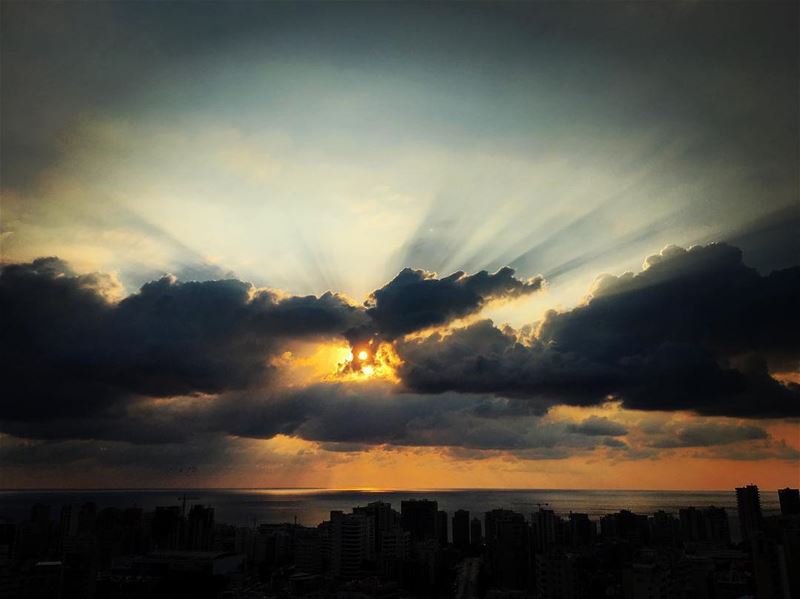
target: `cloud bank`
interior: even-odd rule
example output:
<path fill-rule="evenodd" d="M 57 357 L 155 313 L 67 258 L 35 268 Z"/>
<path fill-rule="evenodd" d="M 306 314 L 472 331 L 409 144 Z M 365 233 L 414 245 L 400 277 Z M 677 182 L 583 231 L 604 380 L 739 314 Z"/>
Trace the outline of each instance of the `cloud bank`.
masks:
<path fill-rule="evenodd" d="M 483 321 L 446 335 L 436 334 L 425 339 L 401 342 L 397 348 L 404 361 L 401 376 L 408 388 L 421 392 L 463 391 L 488 393 L 579 405 L 599 404 L 616 397 L 628 408 L 644 410 L 691 410 L 701 414 L 756 417 L 800 416 L 800 387 L 792 383 L 782 384 L 769 375 L 771 371 L 796 370 L 800 356 L 796 333 L 800 328 L 800 268 L 794 267 L 763 276 L 743 264 L 740 250 L 722 243 L 685 250 L 673 246 L 647 259 L 642 273 L 599 277 L 587 302 L 569 312 L 548 312 L 533 336 L 525 337 Z"/>
<path fill-rule="evenodd" d="M 585 302 L 572 310 L 548 312 L 540 322 L 519 331 L 483 320 L 447 329 L 465 317 L 477 315 L 488 302 L 518 298 L 542 289 L 543 279 L 519 280 L 510 269 L 444 277 L 408 268 L 358 306 L 342 295 L 292 296 L 237 280 L 182 282 L 169 275 L 146 284 L 136 293 L 122 299 L 114 276 L 77 273 L 57 257 L 4 266 L 0 275 L 0 328 L 5 342 L 0 350 L 0 374 L 5 382 L 0 407 L 0 430 L 17 438 L 53 441 L 101 440 L 138 446 L 196 444 L 198 438 L 232 437 L 262 439 L 283 435 L 314 442 L 331 451 L 360 451 L 374 446 L 445 447 L 468 452 L 510 452 L 527 459 L 557 458 L 600 449 L 632 457 L 688 448 L 741 452 L 742 444 L 757 444 L 761 457 L 792 456 L 792 447 L 777 448 L 763 425 L 731 418 L 794 418 L 800 415 L 800 385 L 776 380 L 770 373 L 796 371 L 800 352 L 794 332 L 800 329 L 796 306 L 800 304 L 800 267 L 762 275 L 744 264 L 739 249 L 721 243 L 686 250 L 672 246 L 646 260 L 642 272 L 599 276 Z M 399 383 L 338 381 L 286 387 L 279 378 L 280 357 L 291 343 L 306 339 L 323 343 L 353 341 L 354 332 L 391 342 L 402 362 L 397 371 Z M 696 412 L 695 420 L 674 422 L 664 415 L 649 426 L 611 413 L 580 418 L 554 416 L 555 406 L 602 406 L 611 400 L 639 413 Z M 20 445 L 8 455 L 20 457 Z"/>

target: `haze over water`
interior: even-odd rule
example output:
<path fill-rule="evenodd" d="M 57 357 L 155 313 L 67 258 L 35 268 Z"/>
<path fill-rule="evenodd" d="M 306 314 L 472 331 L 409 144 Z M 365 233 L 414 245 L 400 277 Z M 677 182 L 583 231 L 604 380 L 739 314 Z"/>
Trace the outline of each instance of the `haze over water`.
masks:
<path fill-rule="evenodd" d="M 60 505 L 95 502 L 99 509 L 109 507 L 124 508 L 136 506 L 147 511 L 159 506 L 180 504 L 185 494 L 187 505 L 200 504 L 214 507 L 217 521 L 230 524 L 277 523 L 297 521 L 300 525 L 315 526 L 327 518 L 331 510 L 350 511 L 352 507 L 375 501 L 389 502 L 398 510 L 403 499 L 426 498 L 438 500 L 439 508 L 451 514 L 456 510 L 464 509 L 481 518 L 484 512 L 497 508 L 506 508 L 522 513 L 527 517 L 541 505 L 563 515 L 571 511 L 586 513 L 593 519 L 624 509 L 648 516 L 659 510 L 676 513 L 680 508 L 714 506 L 726 508 L 734 537 L 739 537 L 735 491 L 564 490 L 506 490 L 484 489 L 400 490 L 251 489 L 170 489 L 165 490 L 55 490 L 5 491 L 0 493 L 0 517 L 19 519 L 27 516 L 33 503 L 45 503 L 51 505 L 51 515 L 55 516 Z M 780 512 L 775 490 L 761 490 L 761 504 L 764 515 L 772 515 Z"/>

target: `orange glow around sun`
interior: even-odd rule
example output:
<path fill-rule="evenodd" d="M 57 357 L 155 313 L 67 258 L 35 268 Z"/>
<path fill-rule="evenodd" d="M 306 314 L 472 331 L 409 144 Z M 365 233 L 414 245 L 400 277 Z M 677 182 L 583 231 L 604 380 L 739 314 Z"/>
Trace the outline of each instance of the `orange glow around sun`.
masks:
<path fill-rule="evenodd" d="M 402 363 L 393 346 L 389 343 L 370 340 L 365 346 L 361 347 L 343 349 L 343 358 L 338 364 L 336 373 L 331 378 L 338 380 L 359 381 L 381 379 L 395 383 L 399 382 L 396 370 Z"/>

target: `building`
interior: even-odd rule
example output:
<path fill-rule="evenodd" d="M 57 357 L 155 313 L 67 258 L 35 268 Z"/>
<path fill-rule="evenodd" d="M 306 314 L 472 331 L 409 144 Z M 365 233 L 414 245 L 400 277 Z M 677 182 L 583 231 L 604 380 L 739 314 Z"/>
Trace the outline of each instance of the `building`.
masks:
<path fill-rule="evenodd" d="M 402 569 L 403 563 L 410 557 L 411 538 L 410 533 L 399 528 L 395 528 L 384 533 L 381 538 L 380 559 L 380 567 L 381 575 L 390 580 L 399 580 L 402 575 Z"/>
<path fill-rule="evenodd" d="M 753 561 L 753 572 L 757 599 L 784 599 L 791 596 L 788 591 L 789 584 L 785 565 L 783 547 L 775 542 L 760 531 L 750 532 L 749 542 Z"/>
<path fill-rule="evenodd" d="M 322 572 L 323 568 L 323 545 L 321 533 L 318 529 L 312 528 L 298 527 L 295 531 L 294 547 L 295 561 L 296 568 L 299 572 L 307 574 L 317 574 Z"/>
<path fill-rule="evenodd" d="M 535 586 L 537 599 L 582 599 L 588 596 L 588 586 L 581 571 L 577 566 L 575 556 L 556 553 L 550 554 L 540 554 L 535 557 L 536 569 Z"/>
<path fill-rule="evenodd" d="M 763 521 L 760 503 L 759 491 L 757 485 L 747 485 L 746 487 L 736 488 L 738 514 L 742 540 L 746 543 L 753 537 L 755 533 L 761 530 Z"/>
<path fill-rule="evenodd" d="M 534 548 L 537 553 L 546 553 L 556 544 L 557 526 L 557 521 L 559 519 L 552 510 L 540 508 L 539 510 L 531 515 L 532 526 L 534 542 Z"/>
<path fill-rule="evenodd" d="M 680 528 L 679 521 L 671 514 L 659 509 L 649 520 L 650 526 L 650 537 L 651 541 L 654 545 L 669 546 L 675 545 L 680 536 L 679 532 Z"/>
<path fill-rule="evenodd" d="M 331 572 L 334 577 L 341 579 L 350 579 L 358 577 L 361 573 L 365 562 L 374 558 L 373 546 L 371 541 L 374 536 L 371 529 L 372 521 L 368 516 L 362 513 L 345 514 L 340 511 L 331 511 Z"/>
<path fill-rule="evenodd" d="M 401 501 L 401 527 L 410 533 L 413 542 L 429 539 L 437 539 L 438 503 L 435 501 L 423 499 L 419 500 L 412 499 Z"/>
<path fill-rule="evenodd" d="M 353 508 L 353 513 L 360 513 L 366 515 L 372 522 L 373 536 L 372 541 L 375 553 L 380 551 L 382 540 L 382 534 L 393 529 L 398 525 L 398 515 L 396 511 L 391 508 L 391 504 L 385 502 L 377 501 L 369 503 L 366 507 L 357 507 Z"/>
<path fill-rule="evenodd" d="M 151 532 L 151 536 L 154 548 L 159 551 L 176 550 L 180 548 L 182 521 L 181 511 L 179 506 L 158 506 L 153 515 L 151 524 L 152 528 Z"/>
<path fill-rule="evenodd" d="M 684 573 L 676 570 L 663 563 L 635 563 L 623 569 L 623 599 L 664 599 L 682 597 L 687 596 L 683 594 L 688 585 Z"/>
<path fill-rule="evenodd" d="M 35 564 L 31 570 L 28 581 L 27 595 L 39 599 L 61 599 L 63 592 L 64 567 L 61 561 L 40 561 Z"/>
<path fill-rule="evenodd" d="M 800 515 L 800 489 L 786 488 L 778 490 L 781 514 L 785 516 L 792 515 Z"/>
<path fill-rule="evenodd" d="M 724 508 L 710 506 L 702 510 L 703 518 L 707 533 L 707 540 L 711 543 L 717 545 L 729 545 L 731 541 L 729 522 L 727 514 Z"/>
<path fill-rule="evenodd" d="M 437 537 L 440 547 L 445 547 L 448 543 L 448 514 L 444 511 L 437 511 Z"/>
<path fill-rule="evenodd" d="M 59 535 L 62 541 L 65 538 L 75 536 L 78 530 L 78 518 L 77 509 L 71 504 L 62 506 L 59 523 Z"/>
<path fill-rule="evenodd" d="M 170 576 L 196 580 L 204 577 L 221 576 L 229 576 L 237 572 L 243 564 L 244 556 L 237 554 L 213 551 L 166 551 L 152 553 L 143 557 L 134 558 L 134 564 L 137 574 L 161 577 Z"/>
<path fill-rule="evenodd" d="M 213 547 L 214 519 L 214 509 L 210 507 L 207 508 L 199 505 L 193 505 L 189 512 L 186 525 L 186 539 L 185 548 L 189 550 L 200 551 L 210 551 Z"/>
<path fill-rule="evenodd" d="M 600 521 L 602 536 L 606 538 L 616 538 L 623 539 L 635 544 L 644 544 L 648 541 L 649 529 L 648 516 L 635 514 L 628 510 L 620 510 L 619 512 L 603 516 Z"/>
<path fill-rule="evenodd" d="M 590 520 L 588 514 L 570 512 L 569 516 L 568 529 L 569 543 L 574 547 L 580 547 L 590 545 L 594 540 L 596 536 L 596 527 L 594 522 Z"/>
<path fill-rule="evenodd" d="M 479 518 L 475 517 L 471 520 L 470 527 L 470 541 L 473 546 L 479 546 L 483 544 L 482 524 Z"/>
<path fill-rule="evenodd" d="M 497 586 L 501 588 L 521 590 L 531 586 L 532 560 L 530 529 L 523 515 L 504 509 L 496 509 L 485 514 L 486 543 L 488 550 L 489 561 Z"/>
<path fill-rule="evenodd" d="M 468 548 L 470 544 L 470 515 L 468 511 L 464 510 L 456 510 L 452 519 L 452 533 L 453 545 L 458 548 L 464 550 Z"/>
<path fill-rule="evenodd" d="M 679 509 L 681 537 L 684 542 L 709 544 L 714 545 L 726 545 L 730 543 L 730 530 L 727 515 L 724 509 L 712 506 L 700 509 L 692 507 Z"/>

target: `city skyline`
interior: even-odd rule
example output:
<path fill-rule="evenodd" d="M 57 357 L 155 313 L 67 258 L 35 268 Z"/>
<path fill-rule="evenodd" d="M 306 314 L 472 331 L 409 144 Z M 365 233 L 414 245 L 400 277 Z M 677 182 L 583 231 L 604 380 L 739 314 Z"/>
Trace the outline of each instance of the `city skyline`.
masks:
<path fill-rule="evenodd" d="M 2 1 L 0 159 L 0 488 L 660 489 L 731 489 L 747 481 L 767 490 L 796 485 L 800 475 L 800 135 L 797 80 L 798 6 L 790 3 L 467 3 L 151 3 L 27 3 Z"/>
<path fill-rule="evenodd" d="M 4 593 L 12 597 L 165 597 L 241 597 L 252 599 L 278 595 L 305 598 L 351 593 L 361 597 L 451 597 L 469 599 L 492 596 L 551 599 L 623 596 L 627 599 L 679 596 L 687 591 L 697 596 L 791 596 L 800 586 L 800 577 L 793 567 L 799 552 L 800 490 L 786 487 L 779 491 L 779 508 L 762 506 L 763 492 L 752 484 L 722 494 L 690 493 L 678 497 L 662 493 L 665 504 L 638 509 L 625 501 L 637 501 L 633 493 L 590 513 L 572 509 L 581 505 L 579 492 L 571 495 L 578 503 L 553 506 L 533 494 L 517 499 L 511 492 L 485 496 L 476 512 L 463 508 L 469 494 L 450 494 L 448 510 L 435 495 L 379 497 L 349 494 L 350 508 L 320 496 L 331 510 L 313 524 L 284 513 L 285 503 L 275 502 L 278 511 L 264 519 L 252 511 L 258 503 L 243 494 L 239 505 L 248 512 L 247 523 L 227 521 L 216 514 L 215 505 L 230 506 L 222 494 L 178 497 L 179 505 L 163 493 L 150 500 L 132 493 L 110 496 L 47 492 L 18 494 L 26 509 L 23 517 L 0 517 L 0 572 Z M 287 495 L 295 508 L 302 507 L 297 495 Z"/>

